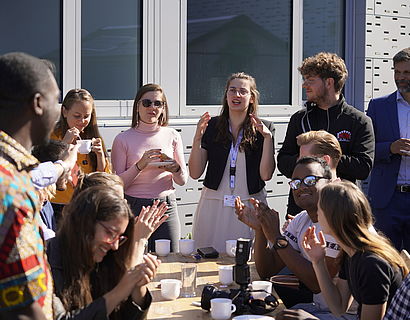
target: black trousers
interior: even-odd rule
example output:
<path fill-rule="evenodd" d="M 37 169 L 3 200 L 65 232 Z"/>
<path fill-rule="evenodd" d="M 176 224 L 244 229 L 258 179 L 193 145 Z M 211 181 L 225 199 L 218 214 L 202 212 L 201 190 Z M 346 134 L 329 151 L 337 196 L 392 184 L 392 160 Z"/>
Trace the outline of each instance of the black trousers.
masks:
<path fill-rule="evenodd" d="M 280 285 L 273 283 L 274 289 L 286 307 L 286 308 L 290 308 L 295 305 L 299 303 L 309 303 L 313 302 L 313 293 L 302 283 L 297 287 L 288 286 L 284 285 Z"/>
<path fill-rule="evenodd" d="M 168 219 L 152 234 L 148 241 L 148 252 L 155 252 L 155 239 L 167 239 L 171 240 L 171 251 L 178 252 L 178 242 L 180 238 L 181 234 L 181 229 L 180 222 L 178 214 L 175 193 L 168 196 L 163 198 L 157 198 L 162 201 L 166 202 L 168 206 L 167 214 L 169 215 Z M 151 206 L 155 199 L 153 198 L 138 198 L 127 195 L 125 195 L 125 199 L 126 198 L 134 215 L 137 216 L 139 215 L 142 207 Z"/>

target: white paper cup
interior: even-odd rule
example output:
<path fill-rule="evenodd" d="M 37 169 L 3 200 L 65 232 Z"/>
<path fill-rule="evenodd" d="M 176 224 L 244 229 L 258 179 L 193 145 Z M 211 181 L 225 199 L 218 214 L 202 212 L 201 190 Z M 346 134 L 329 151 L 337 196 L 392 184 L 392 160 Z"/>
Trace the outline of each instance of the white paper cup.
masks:
<path fill-rule="evenodd" d="M 92 144 L 92 140 L 88 139 L 84 139 L 86 140 L 77 140 L 77 142 L 75 143 L 79 144 L 79 147 L 78 152 L 81 154 L 87 154 L 91 152 Z"/>
<path fill-rule="evenodd" d="M 170 252 L 170 246 L 171 240 L 167 239 L 158 239 L 156 240 L 155 241 L 155 251 L 158 256 L 167 256 Z"/>
<path fill-rule="evenodd" d="M 222 285 L 229 285 L 233 283 L 233 266 L 229 266 L 223 265 L 225 266 L 220 266 L 218 267 L 219 281 Z"/>
<path fill-rule="evenodd" d="M 226 254 L 231 257 L 235 257 L 236 253 L 236 250 L 237 240 L 226 240 Z"/>
<path fill-rule="evenodd" d="M 211 315 L 213 319 L 218 320 L 225 320 L 230 318 L 232 313 L 236 311 L 236 306 L 233 304 L 231 299 L 223 298 L 215 298 L 211 300 Z"/>
<path fill-rule="evenodd" d="M 269 281 L 253 281 L 251 287 L 252 285 L 252 290 L 265 290 L 261 292 L 252 292 L 253 297 L 256 299 L 262 299 L 262 300 L 267 296 L 271 294 L 272 290 L 272 283 Z"/>
<path fill-rule="evenodd" d="M 169 300 L 174 300 L 179 297 L 180 293 L 181 285 L 181 281 L 176 279 L 164 279 L 160 281 L 161 285 L 161 294 L 164 299 Z"/>
<path fill-rule="evenodd" d="M 188 256 L 194 252 L 195 248 L 195 241 L 192 239 L 180 239 L 179 242 L 179 250 L 182 255 L 187 256 Z"/>

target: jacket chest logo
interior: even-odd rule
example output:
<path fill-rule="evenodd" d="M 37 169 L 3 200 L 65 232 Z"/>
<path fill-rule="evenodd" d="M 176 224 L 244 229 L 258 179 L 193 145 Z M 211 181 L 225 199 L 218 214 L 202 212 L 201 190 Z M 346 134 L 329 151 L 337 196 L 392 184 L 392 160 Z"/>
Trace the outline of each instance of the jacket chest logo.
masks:
<path fill-rule="evenodd" d="M 339 142 L 350 142 L 351 140 L 351 132 L 346 130 L 342 130 L 336 134 L 336 137 Z"/>

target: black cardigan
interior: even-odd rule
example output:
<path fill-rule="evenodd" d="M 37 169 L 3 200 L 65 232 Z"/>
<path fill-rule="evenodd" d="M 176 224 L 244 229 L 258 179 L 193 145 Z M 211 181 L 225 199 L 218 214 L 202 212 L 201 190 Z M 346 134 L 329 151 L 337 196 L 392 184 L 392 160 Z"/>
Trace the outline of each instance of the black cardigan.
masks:
<path fill-rule="evenodd" d="M 231 141 L 227 141 L 226 143 L 216 142 L 215 140 L 217 133 L 216 125 L 220 116 L 214 117 L 209 121 L 208 126 L 202 138 L 201 147 L 207 151 L 208 165 L 204 183 L 205 186 L 210 189 L 217 190 L 221 181 L 230 151 Z M 257 138 L 254 146 L 252 150 L 245 150 L 247 185 L 249 194 L 255 194 L 262 190 L 266 183 L 260 177 L 259 167 L 262 155 L 264 138 L 258 131 L 257 133 Z M 274 134 L 275 130 L 273 122 L 262 120 L 263 122 L 272 133 L 272 142 L 274 147 Z"/>

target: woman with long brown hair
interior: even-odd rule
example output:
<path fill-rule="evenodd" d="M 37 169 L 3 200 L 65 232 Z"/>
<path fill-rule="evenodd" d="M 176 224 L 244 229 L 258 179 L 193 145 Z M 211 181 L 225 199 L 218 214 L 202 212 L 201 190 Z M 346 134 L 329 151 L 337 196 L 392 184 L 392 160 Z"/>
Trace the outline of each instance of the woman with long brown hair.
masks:
<path fill-rule="evenodd" d="M 368 226 L 373 225 L 373 218 L 368 200 L 361 190 L 354 183 L 347 182 L 336 182 L 326 185 L 320 192 L 318 207 L 318 220 L 324 233 L 332 235 L 341 247 L 341 266 L 339 277 L 334 284 L 327 270 L 324 260 L 326 245 L 322 230 L 319 234 L 319 239 L 315 236 L 314 227 L 307 229 L 303 243 L 303 247 L 311 259 L 322 293 L 332 313 L 339 316 L 347 310 L 352 300 L 351 296 L 359 303 L 358 314 L 359 319 L 382 319 L 395 292 L 400 285 L 404 277 L 408 274 L 408 270 L 400 255 L 387 238 L 370 230 Z"/>
<path fill-rule="evenodd" d="M 137 229 L 143 225 L 142 229 L 150 230 L 144 227 L 158 224 L 164 211 L 164 207 L 149 208 L 143 212 L 137 222 L 122 194 L 111 186 L 103 185 L 94 185 L 87 188 L 79 193 L 64 209 L 63 220 L 56 237 L 51 240 L 48 246 L 48 256 L 53 276 L 56 295 L 61 300 L 66 313 L 58 319 L 132 319 L 143 319 L 151 302 L 151 297 L 145 285 L 153 279 L 160 261 L 149 255 L 143 257 L 143 262 L 135 263 L 135 250 Z M 149 230 L 144 236 L 149 237 Z"/>
<path fill-rule="evenodd" d="M 177 210 L 175 191 L 173 184 L 184 185 L 187 180 L 187 170 L 184 158 L 182 140 L 181 136 L 175 129 L 168 127 L 169 108 L 166 96 L 163 89 L 157 84 L 146 84 L 139 89 L 134 100 L 133 113 L 131 128 L 117 135 L 112 145 L 112 161 L 115 172 L 120 176 L 124 183 L 125 197 L 128 201 L 134 214 L 138 215 L 143 206 L 150 206 L 157 199 L 167 203 L 168 209 L 167 214 L 168 218 L 152 235 L 148 243 L 149 250 L 154 251 L 154 239 L 171 239 L 172 251 L 177 251 L 180 234 L 180 223 Z"/>
<path fill-rule="evenodd" d="M 266 203 L 265 181 L 270 180 L 275 167 L 274 152 L 274 126 L 272 122 L 261 120 L 256 116 L 259 102 L 259 92 L 257 91 L 255 79 L 250 75 L 240 72 L 231 75 L 227 81 L 224 93 L 222 109 L 219 116 L 211 118 L 208 112 L 202 115 L 198 123 L 192 146 L 189 162 L 190 177 L 197 179 L 201 176 L 208 165 L 200 200 L 194 217 L 193 236 L 198 247 L 212 246 L 219 251 L 225 251 L 225 241 L 229 239 L 246 238 L 253 237 L 251 229 L 237 219 L 234 210 L 234 201 L 237 196 L 246 201 L 252 197 Z"/>
<path fill-rule="evenodd" d="M 88 173 L 98 171 L 111 172 L 110 165 L 108 158 L 106 149 L 97 125 L 96 110 L 94 100 L 91 94 L 86 89 L 72 89 L 67 93 L 62 102 L 60 119 L 56 125 L 55 129 L 50 138 L 56 140 L 61 140 L 68 144 L 76 144 L 78 140 L 92 139 L 92 143 L 91 152 L 84 154 L 78 153 L 77 160 L 77 164 L 83 173 Z M 57 192 L 55 196 L 51 201 L 58 219 L 63 206 L 70 202 L 74 189 L 72 185 L 68 184 L 66 190 Z"/>

